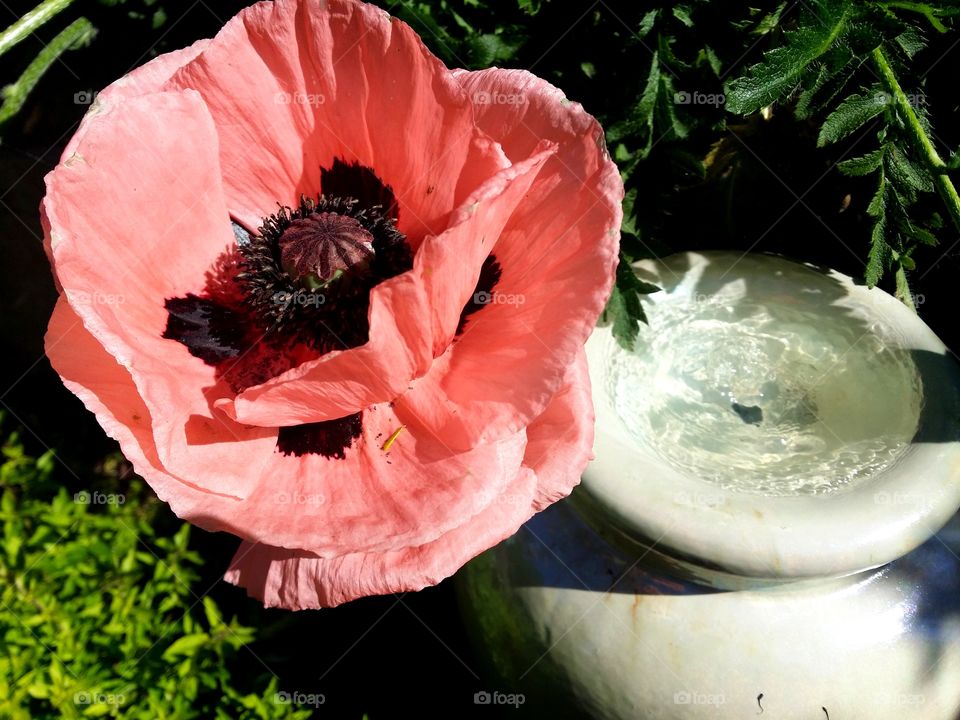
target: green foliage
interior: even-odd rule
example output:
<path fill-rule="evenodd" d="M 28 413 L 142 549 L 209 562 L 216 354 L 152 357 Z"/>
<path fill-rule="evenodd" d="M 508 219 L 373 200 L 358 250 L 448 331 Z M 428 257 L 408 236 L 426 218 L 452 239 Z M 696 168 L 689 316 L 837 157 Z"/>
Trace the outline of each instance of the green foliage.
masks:
<path fill-rule="evenodd" d="M 936 243 L 937 216 L 918 217 L 921 195 L 935 191 L 950 196 L 949 165 L 933 163 L 923 140 L 929 141 L 929 123 L 921 103 L 913 102 L 914 123 L 906 116 L 902 101 L 922 100 L 922 93 L 904 96 L 899 78 L 910 78 L 910 61 L 925 46 L 927 33 L 947 31 L 959 10 L 945 2 L 928 3 L 837 0 L 813 0 L 804 3 L 768 2 L 756 7 L 734 8 L 696 0 L 663 6 L 612 1 L 603 8 L 588 10 L 571 28 L 571 12 L 561 13 L 556 3 L 521 0 L 499 4 L 495 15 L 484 0 L 420 0 L 395 9 L 448 64 L 482 67 L 490 64 L 528 66 L 541 73 L 540 61 L 552 48 L 536 38 L 577 34 L 578 55 L 558 61 L 553 55 L 553 81 L 569 93 L 589 94 L 588 109 L 599 117 L 607 131 L 607 145 L 620 168 L 626 187 L 621 264 L 604 317 L 622 344 L 631 345 L 645 317 L 640 296 L 655 289 L 636 282 L 626 268 L 635 260 L 675 250 L 675 238 L 661 236 L 666 212 L 681 191 L 736 169 L 736 149 L 723 148 L 723 138 L 744 128 L 734 123 L 778 102 L 792 109 L 797 122 L 815 126 L 819 148 L 839 147 L 839 173 L 873 179 L 875 196 L 866 214 L 871 224 L 864 229 L 867 283 L 875 284 L 894 273 L 898 294 L 907 300 L 907 272 L 915 266 L 916 248 Z M 878 56 L 897 71 L 889 78 L 879 67 Z M 755 49 L 760 61 L 743 62 L 744 52 Z M 873 134 L 877 142 L 870 148 L 863 136 Z M 857 152 L 842 150 L 857 143 Z"/>
<path fill-rule="evenodd" d="M 224 617 L 211 597 L 197 598 L 194 588 L 201 559 L 189 546 L 190 525 L 180 524 L 170 534 L 155 530 L 161 505 L 138 479 L 124 484 L 123 495 L 108 488 L 70 494 L 54 477 L 55 459 L 50 451 L 35 459 L 27 454 L 14 434 L 3 443 L 0 470 L 0 634 L 5 651 L 0 658 L 0 717 L 18 720 L 32 718 L 84 718 L 88 717 L 159 718 L 306 718 L 310 713 L 276 701 L 276 679 L 254 678 L 253 688 L 239 689 L 230 674 L 237 651 L 255 640 L 254 630 Z"/>
<path fill-rule="evenodd" d="M 404 20 L 421 33 L 437 55 L 444 59 L 447 65 L 480 68 L 509 63 L 525 40 L 520 23 L 505 23 L 495 17 L 490 11 L 478 12 L 479 3 L 468 0 L 440 0 L 436 1 L 408 1 L 389 8 L 392 13 Z M 518 0 L 518 6 L 527 15 L 534 15 L 539 11 L 541 3 L 536 0 Z M 473 8 L 474 13 L 488 30 L 481 32 L 465 16 L 464 11 Z"/>
<path fill-rule="evenodd" d="M 632 347 L 639 331 L 639 322 L 647 322 L 639 296 L 658 290 L 656 286 L 639 281 L 628 265 L 636 260 L 659 254 L 645 219 L 650 217 L 646 203 L 656 202 L 634 178 L 639 179 L 652 153 L 657 149 L 665 155 L 667 166 L 674 170 L 680 182 L 700 181 L 705 173 L 703 160 L 689 148 L 697 133 L 714 133 L 724 126 L 720 77 L 722 63 L 714 49 L 707 43 L 684 43 L 680 40 L 696 26 L 699 10 L 707 3 L 694 2 L 672 6 L 671 10 L 654 9 L 641 11 L 626 40 L 627 46 L 643 63 L 645 69 L 636 75 L 642 84 L 635 88 L 624 115 L 606 120 L 607 140 L 620 167 L 627 189 L 624 207 L 621 253 L 612 293 L 601 320 L 612 323 L 613 334 L 623 347 Z M 690 88 L 708 88 L 710 92 L 689 92 Z"/>
<path fill-rule="evenodd" d="M 796 29 L 784 31 L 779 45 L 766 53 L 761 61 L 727 84 L 728 109 L 741 115 L 754 112 L 772 103 L 796 98 L 795 111 L 799 118 L 823 117 L 817 144 L 821 147 L 836 143 L 855 133 L 874 133 L 879 146 L 867 153 L 838 163 L 839 171 L 850 176 L 876 176 L 876 189 L 866 213 L 873 219 L 865 280 L 875 286 L 890 270 L 896 274 L 896 294 L 909 303 L 908 271 L 915 269 L 914 252 L 919 246 L 938 244 L 934 233 L 939 218 L 928 218 L 926 225 L 911 213 L 921 193 L 939 192 L 960 231 L 960 201 L 930 140 L 931 132 L 921 92 L 909 97 L 902 89 L 900 75 L 907 74 L 911 59 L 924 47 L 923 33 L 926 25 L 939 33 L 948 30 L 944 20 L 956 16 L 960 11 L 953 3 L 875 2 L 851 2 L 847 0 L 816 0 L 806 5 Z M 863 73 L 876 79 L 862 91 L 849 89 Z"/>
<path fill-rule="evenodd" d="M 14 83 L 4 86 L 0 91 L 2 102 L 0 106 L 0 126 L 20 111 L 32 90 L 54 62 L 59 59 L 64 52 L 86 46 L 92 41 L 96 33 L 89 21 L 84 18 L 79 18 L 62 31 L 43 49 Z"/>
<path fill-rule="evenodd" d="M 908 273 L 924 261 L 922 248 L 936 243 L 944 229 L 927 196 L 938 192 L 954 225 L 960 230 L 960 199 L 950 177 L 960 166 L 958 154 L 943 162 L 933 147 L 922 78 L 914 72 L 915 59 L 932 38 L 953 30 L 960 8 L 953 0 L 809 0 L 799 3 L 769 0 L 744 5 L 687 0 L 665 4 L 615 0 L 579 7 L 553 0 L 378 0 L 379 4 L 410 24 L 444 62 L 453 67 L 524 67 L 550 80 L 600 119 L 607 132 L 607 145 L 623 176 L 629 202 L 625 204 L 622 251 L 625 264 L 644 257 L 698 246 L 699 238 L 674 236 L 686 194 L 708 183 L 732 196 L 744 149 L 729 142 L 764 133 L 757 113 L 776 106 L 791 111 L 800 137 L 811 129 L 825 158 L 834 158 L 839 172 L 855 179 L 873 188 L 868 212 L 857 206 L 866 263 L 865 278 L 871 285 L 895 277 L 898 294 L 907 301 Z M 621 271 L 605 314 L 622 343 L 631 343 L 643 318 L 640 289 Z M 44 71 L 65 51 L 83 43 L 63 36 L 46 58 L 39 58 L 6 91 L 0 122 L 15 115 Z M 153 26 L 164 23 L 163 0 L 98 0 Z M 733 202 L 708 205 L 730 240 L 740 236 L 733 220 L 721 216 Z M 45 0 L 50 17 L 71 6 L 71 0 Z M 781 146 L 780 153 L 787 157 L 794 149 Z"/>
<path fill-rule="evenodd" d="M 631 350 L 639 332 L 639 323 L 647 321 L 641 302 L 640 296 L 661 290 L 656 286 L 640 280 L 630 267 L 631 263 L 637 260 L 654 256 L 653 252 L 643 246 L 637 235 L 637 230 L 634 220 L 634 207 L 638 193 L 634 190 L 628 192 L 624 200 L 624 218 L 621 234 L 622 239 L 620 256 L 615 275 L 615 282 L 609 299 L 601 317 L 601 323 L 612 323 L 612 331 L 619 344 L 626 349 Z"/>
<path fill-rule="evenodd" d="M 838 141 L 864 126 L 867 122 L 885 111 L 890 101 L 888 95 L 877 86 L 873 87 L 872 92 L 866 95 L 853 94 L 841 102 L 834 111 L 827 116 L 821 127 L 818 139 L 818 146 L 824 146 Z"/>
<path fill-rule="evenodd" d="M 639 296 L 658 291 L 658 287 L 640 280 L 631 268 L 628 258 L 622 253 L 616 271 L 615 284 L 610 298 L 604 312 L 603 320 L 613 323 L 613 332 L 619 343 L 626 349 L 631 350 L 639 332 L 639 321 L 647 322 Z"/>
<path fill-rule="evenodd" d="M 787 33 L 783 44 L 767 53 L 762 62 L 754 66 L 744 75 L 730 82 L 727 87 L 727 108 L 733 113 L 746 114 L 754 112 L 787 94 L 794 89 L 811 64 L 823 56 L 844 33 L 851 13 L 851 3 L 845 0 L 823 0 L 815 4 L 798 28 Z"/>
<path fill-rule="evenodd" d="M 65 53 L 88 46 L 96 38 L 97 30 L 87 17 L 77 17 L 55 35 L 52 40 L 44 41 L 42 48 L 15 81 L 0 87 L 0 127 L 21 111 L 32 91 L 54 63 L 60 60 Z M 59 15 L 71 6 L 75 0 L 45 0 L 0 33 L 0 56 L 12 49 L 26 38 L 55 23 Z M 154 31 L 166 22 L 166 10 L 155 0 L 99 0 L 100 4 L 107 6 L 128 6 L 128 17 L 148 22 Z"/>

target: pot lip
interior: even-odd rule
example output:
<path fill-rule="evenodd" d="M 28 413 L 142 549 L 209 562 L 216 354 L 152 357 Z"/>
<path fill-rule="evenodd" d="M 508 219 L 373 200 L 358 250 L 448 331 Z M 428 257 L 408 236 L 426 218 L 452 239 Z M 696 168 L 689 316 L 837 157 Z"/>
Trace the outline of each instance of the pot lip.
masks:
<path fill-rule="evenodd" d="M 894 464 L 871 476 L 831 494 L 802 496 L 767 496 L 726 490 L 710 482 L 684 475 L 657 455 L 632 443 L 604 388 L 610 353 L 622 352 L 608 327 L 599 326 L 586 344 L 596 416 L 595 457 L 583 474 L 582 490 L 618 531 L 658 551 L 697 561 L 705 567 L 740 576 L 777 579 L 840 576 L 876 567 L 902 556 L 934 535 L 960 508 L 960 364 L 926 324 L 898 300 L 879 289 L 856 284 L 850 277 L 778 256 L 714 251 L 682 254 L 635 263 L 634 270 L 644 279 L 665 289 L 643 299 L 650 310 L 663 298 L 688 292 L 706 268 L 720 269 L 747 264 L 741 270 L 756 268 L 790 277 L 809 270 L 811 282 L 821 281 L 844 291 L 829 302 L 896 329 L 885 341 L 938 360 L 917 365 L 924 391 L 921 428 L 937 428 L 936 438 L 949 438 L 930 442 L 915 438 Z"/>

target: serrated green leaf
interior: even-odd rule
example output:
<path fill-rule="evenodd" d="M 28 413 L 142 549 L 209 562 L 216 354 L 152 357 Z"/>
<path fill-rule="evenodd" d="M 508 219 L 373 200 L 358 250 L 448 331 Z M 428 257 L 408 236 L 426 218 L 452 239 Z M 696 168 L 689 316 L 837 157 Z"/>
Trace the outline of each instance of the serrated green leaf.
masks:
<path fill-rule="evenodd" d="M 914 300 L 906 274 L 906 270 L 912 270 L 914 266 L 912 260 L 907 256 L 902 256 L 899 260 L 899 266 L 895 274 L 896 282 L 895 295 L 899 300 L 912 309 L 916 311 Z"/>
<path fill-rule="evenodd" d="M 607 321 L 612 323 L 612 334 L 623 349 L 631 350 L 639 332 L 639 322 L 646 320 L 636 317 L 636 308 L 632 314 L 626 294 L 615 285 L 603 313 L 603 318 Z M 642 305 L 640 310 L 642 314 Z"/>
<path fill-rule="evenodd" d="M 899 185 L 904 186 L 923 192 L 930 192 L 934 191 L 933 179 L 929 171 L 925 168 L 913 162 L 910 157 L 897 147 L 891 144 L 886 156 L 887 170 Z"/>
<path fill-rule="evenodd" d="M 934 234 L 923 228 L 914 226 L 912 230 L 911 235 L 915 240 L 924 245 L 931 246 L 935 246 L 939 244 L 939 242 Z"/>
<path fill-rule="evenodd" d="M 875 223 L 871 235 L 871 244 L 865 274 L 865 281 L 870 288 L 877 285 L 885 272 L 891 255 L 890 248 L 885 239 L 885 229 L 883 219 Z"/>
<path fill-rule="evenodd" d="M 722 70 L 722 62 L 713 49 L 709 45 L 705 45 L 702 52 L 709 66 L 715 75 L 719 77 Z"/>
<path fill-rule="evenodd" d="M 852 133 L 883 112 L 891 104 L 889 95 L 878 90 L 864 95 L 852 95 L 844 100 L 824 121 L 819 134 L 817 144 L 819 148 L 836 142 Z"/>
<path fill-rule="evenodd" d="M 655 112 L 659 126 L 655 123 L 654 127 L 663 128 L 661 137 L 667 137 L 674 140 L 686 138 L 689 131 L 685 123 L 681 120 L 676 111 L 677 105 L 677 94 L 670 76 L 661 73 L 660 78 Z M 648 151 L 652 146 L 652 141 Z"/>
<path fill-rule="evenodd" d="M 539 13 L 541 6 L 541 0 L 518 0 L 518 7 L 527 14 L 533 16 Z"/>
<path fill-rule="evenodd" d="M 612 331 L 619 344 L 626 349 L 631 349 L 638 335 L 640 322 L 646 323 L 646 318 L 640 299 L 640 295 L 660 291 L 657 286 L 642 281 L 636 274 L 623 254 L 621 253 L 616 272 L 616 281 L 610 298 L 604 312 L 604 319 L 612 323 Z"/>
<path fill-rule="evenodd" d="M 917 53 L 924 49 L 926 45 L 924 38 L 917 28 L 909 27 L 906 31 L 897 36 L 895 40 L 898 45 L 908 58 L 912 58 Z"/>
<path fill-rule="evenodd" d="M 641 39 L 647 36 L 653 28 L 659 12 L 658 10 L 649 10 L 640 21 L 636 36 Z"/>
<path fill-rule="evenodd" d="M 834 47 L 805 74 L 794 110 L 795 116 L 799 119 L 806 119 L 827 108 L 845 89 L 855 72 L 863 63 L 863 59 L 855 56 L 847 46 Z"/>
<path fill-rule="evenodd" d="M 657 101 L 660 90 L 660 66 L 658 53 L 654 51 L 644 89 L 639 99 L 631 111 L 631 115 L 628 121 L 619 124 L 610 129 L 608 133 L 610 142 L 617 142 L 628 134 L 639 133 L 646 136 L 643 147 L 638 150 L 640 157 L 646 157 L 653 144 L 653 130 Z"/>
<path fill-rule="evenodd" d="M 766 53 L 762 61 L 748 69 L 746 73 L 728 83 L 726 89 L 726 108 L 732 112 L 743 115 L 752 113 L 789 94 L 797 85 L 802 75 L 810 65 L 830 49 L 845 27 L 850 15 L 850 4 L 844 0 L 825 0 L 817 5 L 818 14 L 808 13 L 804 23 L 800 28 L 786 34 L 785 44 Z"/>
<path fill-rule="evenodd" d="M 884 151 L 882 147 L 858 157 L 845 160 L 837 164 L 837 167 L 840 172 L 848 176 L 865 176 L 879 169 L 883 161 Z"/>
<path fill-rule="evenodd" d="M 691 15 L 691 11 L 689 7 L 684 5 L 677 5 L 672 8 L 673 16 L 687 27 L 693 27 L 694 23 Z"/>
<path fill-rule="evenodd" d="M 757 35 L 764 35 L 769 33 L 779 25 L 781 15 L 786 6 L 786 2 L 782 2 L 771 12 L 766 14 L 757 24 L 751 33 Z"/>
<path fill-rule="evenodd" d="M 886 181 L 882 174 L 877 189 L 870 202 L 867 208 L 867 213 L 874 217 L 882 217 L 886 208 Z"/>
<path fill-rule="evenodd" d="M 504 62 L 512 58 L 518 47 L 517 43 L 509 41 L 501 35 L 487 33 L 487 34 L 470 36 L 466 41 L 467 58 L 471 66 L 478 67 L 485 67 Z"/>

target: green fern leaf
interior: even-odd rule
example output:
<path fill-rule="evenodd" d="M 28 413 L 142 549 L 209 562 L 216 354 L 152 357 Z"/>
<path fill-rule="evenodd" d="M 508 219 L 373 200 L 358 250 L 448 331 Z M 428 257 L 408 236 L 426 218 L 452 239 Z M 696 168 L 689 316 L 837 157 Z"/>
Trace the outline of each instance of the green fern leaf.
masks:
<path fill-rule="evenodd" d="M 796 87 L 807 68 L 829 50 L 845 28 L 851 12 L 850 3 L 844 0 L 825 0 L 817 5 L 818 13 L 808 13 L 802 27 L 786 34 L 786 44 L 767 52 L 762 61 L 749 69 L 746 74 L 730 82 L 726 90 L 727 108 L 732 112 L 740 114 L 752 113 L 789 94 Z"/>
<path fill-rule="evenodd" d="M 626 349 L 631 350 L 639 332 L 639 323 L 647 321 L 640 299 L 640 294 L 647 294 L 661 290 L 656 286 L 645 282 L 639 279 L 622 252 L 616 271 L 616 279 L 613 291 L 604 311 L 604 319 L 612 322 L 612 331 L 619 344 Z"/>
<path fill-rule="evenodd" d="M 872 173 L 879 169 L 882 163 L 884 152 L 881 147 L 864 155 L 840 162 L 837 166 L 840 172 L 848 176 L 864 176 Z"/>
<path fill-rule="evenodd" d="M 881 91 L 878 86 L 865 95 L 852 95 L 841 102 L 837 108 L 825 119 L 819 134 L 817 144 L 819 148 L 836 142 L 864 126 L 868 122 L 885 111 L 890 106 L 889 95 Z"/>

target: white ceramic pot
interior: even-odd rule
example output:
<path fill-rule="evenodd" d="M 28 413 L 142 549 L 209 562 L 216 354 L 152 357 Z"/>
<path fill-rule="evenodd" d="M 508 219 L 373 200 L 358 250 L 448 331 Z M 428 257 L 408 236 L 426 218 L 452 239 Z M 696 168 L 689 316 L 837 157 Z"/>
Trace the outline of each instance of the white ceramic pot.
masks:
<path fill-rule="evenodd" d="M 643 300 L 649 321 L 631 352 L 619 347 L 608 328 L 598 328 L 587 345 L 597 416 L 596 456 L 572 497 L 534 518 L 518 534 L 469 564 L 457 579 L 461 601 L 474 639 L 499 677 L 499 692 L 525 693 L 530 716 L 617 718 L 791 718 L 955 720 L 960 712 L 960 526 L 954 517 L 960 500 L 960 368 L 925 323 L 892 297 L 835 273 L 770 256 L 708 253 L 678 255 L 637 265 L 638 275 L 664 289 Z"/>

